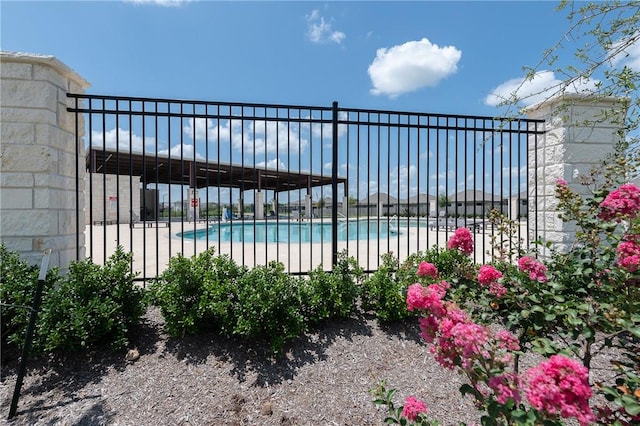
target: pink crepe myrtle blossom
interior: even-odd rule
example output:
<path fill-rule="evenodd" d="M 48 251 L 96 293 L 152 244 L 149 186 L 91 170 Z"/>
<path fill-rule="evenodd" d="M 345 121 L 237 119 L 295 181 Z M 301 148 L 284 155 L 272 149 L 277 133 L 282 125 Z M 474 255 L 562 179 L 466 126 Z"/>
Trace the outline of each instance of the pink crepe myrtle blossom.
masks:
<path fill-rule="evenodd" d="M 529 274 L 529 279 L 543 283 L 547 281 L 546 273 L 547 269 L 545 265 L 539 262 L 534 258 L 530 256 L 524 256 L 518 260 L 518 266 L 521 271 Z"/>
<path fill-rule="evenodd" d="M 553 355 L 549 359 L 530 369 L 524 375 L 526 383 L 526 397 L 531 406 L 538 410 L 554 415 L 559 415 L 564 418 L 575 417 L 582 426 L 594 421 L 595 417 L 589 405 L 589 400 L 593 394 L 588 379 L 588 369 L 578 362 L 560 355 Z"/>
<path fill-rule="evenodd" d="M 478 281 L 483 285 L 488 285 L 498 280 L 504 275 L 494 267 L 490 265 L 485 265 L 480 266 L 478 276 Z"/>
<path fill-rule="evenodd" d="M 564 187 L 568 185 L 568 182 L 562 178 L 558 178 L 556 181 L 556 185 L 562 187 Z"/>
<path fill-rule="evenodd" d="M 433 343 L 438 331 L 439 327 L 439 319 L 433 315 L 428 316 L 419 318 L 419 323 L 421 332 L 420 335 L 426 342 L 430 344 Z"/>
<path fill-rule="evenodd" d="M 510 373 L 505 373 L 505 374 L 494 376 L 489 379 L 488 385 L 494 392 L 496 401 L 501 404 L 506 404 L 509 399 L 513 400 L 517 404 L 519 403 L 521 398 L 519 390 L 518 375 Z"/>
<path fill-rule="evenodd" d="M 516 351 L 520 350 L 519 339 L 507 330 L 499 330 L 495 335 L 499 348 L 510 351 Z"/>
<path fill-rule="evenodd" d="M 619 189 L 610 192 L 600 205 L 601 210 L 598 217 L 604 220 L 615 220 L 619 222 L 623 219 L 633 219 L 637 217 L 640 212 L 640 188 L 633 184 L 623 184 Z"/>
<path fill-rule="evenodd" d="M 417 275 L 421 277 L 430 277 L 436 279 L 437 277 L 437 270 L 434 264 L 424 261 L 423 261 L 418 265 Z"/>
<path fill-rule="evenodd" d="M 495 281 L 490 283 L 489 288 L 489 293 L 493 294 L 495 297 L 499 299 L 506 295 L 508 291 L 507 288 L 498 282 Z"/>
<path fill-rule="evenodd" d="M 485 327 L 471 322 L 468 323 L 457 323 L 451 330 L 452 342 L 456 350 L 460 357 L 460 362 L 463 368 L 467 369 L 471 368 L 473 364 L 473 360 L 481 358 L 490 359 L 489 353 L 485 350 L 485 346 L 488 342 L 490 338 L 489 330 Z"/>
<path fill-rule="evenodd" d="M 616 250 L 617 258 L 617 265 L 632 273 L 637 271 L 640 267 L 640 235 L 635 235 L 631 236 L 627 235 L 619 245 Z"/>
<path fill-rule="evenodd" d="M 422 401 L 412 396 L 406 398 L 404 406 L 402 411 L 401 416 L 407 419 L 412 422 L 416 420 L 420 414 L 427 412 L 427 408 L 426 404 Z"/>
<path fill-rule="evenodd" d="M 474 252 L 473 238 L 471 233 L 468 228 L 458 228 L 450 239 L 447 245 L 447 249 L 457 249 L 466 255 L 470 255 Z"/>
<path fill-rule="evenodd" d="M 425 287 L 418 283 L 415 283 L 408 287 L 406 300 L 408 311 L 421 310 L 429 311 L 432 313 L 438 315 L 443 312 L 443 308 L 442 299 L 447 291 L 438 284 L 432 284 L 426 287 Z"/>

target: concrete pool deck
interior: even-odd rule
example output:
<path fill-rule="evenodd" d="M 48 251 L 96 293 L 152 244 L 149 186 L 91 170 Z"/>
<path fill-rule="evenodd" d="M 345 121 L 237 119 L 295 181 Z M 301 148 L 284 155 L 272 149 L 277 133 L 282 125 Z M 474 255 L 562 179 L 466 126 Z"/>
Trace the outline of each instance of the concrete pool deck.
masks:
<path fill-rule="evenodd" d="M 285 265 L 285 270 L 293 273 L 308 272 L 321 264 L 328 270 L 332 262 L 331 241 L 307 243 L 290 242 L 266 243 L 219 242 L 212 239 L 183 239 L 177 235 L 182 232 L 207 229 L 207 223 L 181 222 L 171 222 L 170 226 L 148 227 L 137 226 L 132 228 L 127 224 L 94 225 L 86 227 L 86 256 L 92 258 L 95 263 L 103 264 L 105 259 L 114 252 L 118 244 L 127 252 L 133 252 L 133 269 L 141 277 L 151 278 L 160 274 L 165 270 L 170 258 L 180 253 L 188 258 L 214 246 L 216 254 L 227 254 L 238 263 L 249 266 L 264 265 L 271 261 L 279 261 Z M 398 227 L 400 234 L 388 238 L 342 241 L 338 241 L 338 252 L 348 248 L 349 256 L 354 257 L 365 270 L 373 270 L 378 268 L 381 255 L 390 252 L 402 261 L 408 256 L 420 250 L 423 251 L 436 245 L 444 247 L 454 231 L 450 229 L 435 229 L 428 227 L 405 227 L 401 221 Z M 478 263 L 483 261 L 483 254 L 490 250 L 492 232 L 490 228 L 472 232 L 476 248 L 475 259 Z M 521 237 L 526 240 L 527 228 L 526 223 L 521 223 Z M 484 261 L 488 261 L 491 257 L 485 253 Z"/>

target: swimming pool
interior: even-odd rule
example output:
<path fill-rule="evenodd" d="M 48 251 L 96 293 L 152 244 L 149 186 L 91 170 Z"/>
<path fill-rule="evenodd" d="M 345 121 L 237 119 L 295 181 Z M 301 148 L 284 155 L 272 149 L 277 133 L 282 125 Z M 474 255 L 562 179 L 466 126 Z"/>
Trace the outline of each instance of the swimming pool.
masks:
<path fill-rule="evenodd" d="M 194 239 L 227 242 L 282 242 L 301 243 L 330 242 L 332 238 L 332 222 L 295 222 L 285 221 L 228 222 L 211 224 L 208 228 L 177 234 L 186 239 Z M 383 221 L 352 220 L 338 222 L 338 241 L 359 240 L 386 238 L 400 234 L 394 225 Z"/>

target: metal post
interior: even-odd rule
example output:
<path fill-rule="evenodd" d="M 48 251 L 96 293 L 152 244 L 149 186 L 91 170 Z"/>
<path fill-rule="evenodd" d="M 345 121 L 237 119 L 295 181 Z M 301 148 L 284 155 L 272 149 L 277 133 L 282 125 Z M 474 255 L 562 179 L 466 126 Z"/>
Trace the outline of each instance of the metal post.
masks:
<path fill-rule="evenodd" d="M 338 236 L 337 232 L 338 226 L 338 210 L 337 206 L 338 196 L 338 102 L 334 101 L 332 105 L 332 201 L 332 253 L 332 267 L 337 264 L 338 252 Z"/>
<path fill-rule="evenodd" d="M 33 334 L 41 301 L 41 297 L 46 278 L 51 249 L 46 249 L 44 253 L 32 306 L 30 318 L 26 333 L 24 346 L 15 386 L 8 419 L 13 418 L 16 414 L 19 396 L 26 368 L 26 361 L 32 344 Z"/>

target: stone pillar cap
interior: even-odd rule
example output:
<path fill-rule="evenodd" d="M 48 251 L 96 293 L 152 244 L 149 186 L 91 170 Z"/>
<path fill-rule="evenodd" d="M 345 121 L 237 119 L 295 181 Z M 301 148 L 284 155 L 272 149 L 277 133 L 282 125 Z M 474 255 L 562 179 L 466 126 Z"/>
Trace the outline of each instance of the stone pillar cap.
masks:
<path fill-rule="evenodd" d="M 75 71 L 52 55 L 46 55 L 22 52 L 4 51 L 0 51 L 0 62 L 12 62 L 35 63 L 47 66 L 53 68 L 62 75 L 72 80 L 82 88 L 83 90 L 88 88 L 92 85 Z"/>

